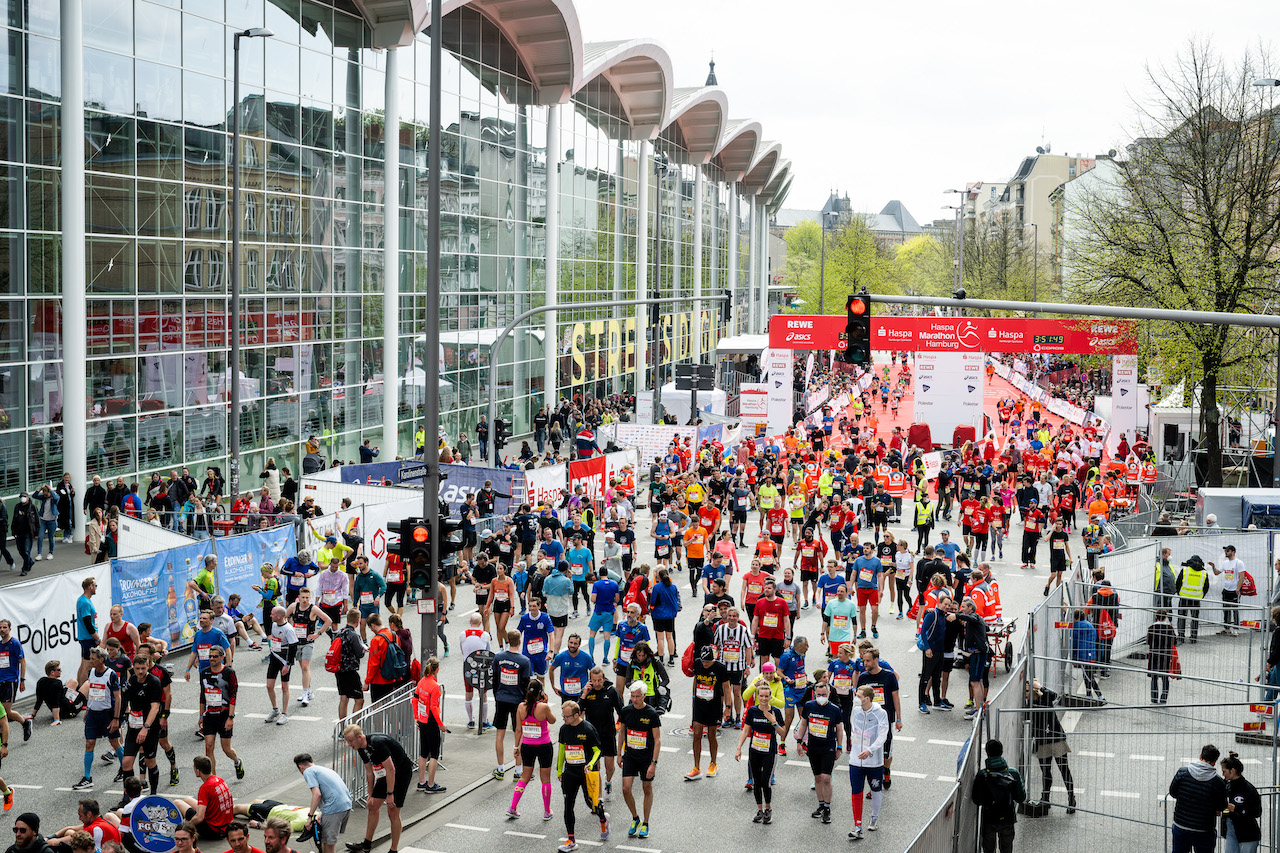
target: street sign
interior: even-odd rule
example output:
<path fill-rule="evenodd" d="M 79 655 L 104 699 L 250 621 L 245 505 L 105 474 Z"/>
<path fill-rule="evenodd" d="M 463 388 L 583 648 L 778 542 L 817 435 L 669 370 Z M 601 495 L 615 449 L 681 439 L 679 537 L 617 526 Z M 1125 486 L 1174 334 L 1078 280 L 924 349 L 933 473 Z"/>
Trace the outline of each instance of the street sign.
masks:
<path fill-rule="evenodd" d="M 1260 629 L 1262 625 L 1261 621 L 1253 620 L 1242 620 L 1241 625 L 1246 628 L 1255 629 Z"/>
<path fill-rule="evenodd" d="M 416 600 L 417 608 L 418 615 L 436 614 L 436 600 L 432 598 L 423 597 Z"/>
<path fill-rule="evenodd" d="M 147 853 L 171 853 L 176 847 L 173 837 L 173 833 L 183 819 L 175 804 L 168 798 L 159 796 L 148 796 L 140 799 L 134 806 L 130 815 L 130 825 L 132 837 L 138 849 Z"/>
<path fill-rule="evenodd" d="M 470 654 L 463 662 L 465 683 L 474 689 L 483 690 L 492 690 L 493 675 L 492 671 L 495 654 L 488 650 L 479 650 Z"/>

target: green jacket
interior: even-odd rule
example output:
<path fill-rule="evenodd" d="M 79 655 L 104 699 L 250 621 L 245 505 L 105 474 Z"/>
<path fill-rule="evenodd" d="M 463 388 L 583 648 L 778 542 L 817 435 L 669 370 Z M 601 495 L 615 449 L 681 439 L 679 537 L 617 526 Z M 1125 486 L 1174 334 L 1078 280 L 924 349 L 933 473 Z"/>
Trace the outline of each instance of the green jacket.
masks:
<path fill-rule="evenodd" d="M 986 758 L 985 768 L 976 774 L 971 790 L 971 800 L 982 808 L 981 818 L 983 827 L 1000 827 L 1014 825 L 1017 819 L 1017 804 L 1026 801 L 1026 792 L 1022 777 L 1017 769 L 1010 768 L 1004 758 L 999 756 Z"/>

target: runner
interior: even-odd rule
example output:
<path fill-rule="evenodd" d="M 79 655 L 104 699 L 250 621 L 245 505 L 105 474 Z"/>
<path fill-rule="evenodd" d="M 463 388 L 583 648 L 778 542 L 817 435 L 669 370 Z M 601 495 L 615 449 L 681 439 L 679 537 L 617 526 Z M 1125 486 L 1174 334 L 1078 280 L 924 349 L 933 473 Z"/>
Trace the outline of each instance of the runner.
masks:
<path fill-rule="evenodd" d="M 706 777 L 715 778 L 717 771 L 718 745 L 718 729 L 721 724 L 723 708 L 723 686 L 729 674 L 723 664 L 716 660 L 716 649 L 709 645 L 703 647 L 698 654 L 698 659 L 693 668 L 692 724 L 691 729 L 693 744 L 694 768 L 684 776 L 685 781 L 695 781 L 702 778 L 701 761 L 702 738 L 705 731 L 709 741 L 710 759 Z"/>
<path fill-rule="evenodd" d="M 181 779 L 176 764 L 176 751 L 169 740 L 168 733 L 168 724 L 172 703 L 172 677 L 168 667 L 163 664 L 163 647 L 154 645 L 145 639 L 140 646 L 141 650 L 149 655 L 151 663 L 151 673 L 159 679 L 162 687 L 162 707 L 159 719 L 159 732 L 158 747 L 163 750 L 170 765 L 169 787 L 176 787 Z M 140 635 L 144 634 L 140 629 Z"/>
<path fill-rule="evenodd" d="M 493 662 L 493 694 L 495 703 L 493 725 L 496 730 L 495 745 L 497 764 L 492 775 L 500 781 L 505 777 L 504 741 L 508 725 L 516 727 L 516 711 L 532 678 L 532 671 L 529 659 L 520 653 L 511 650 L 519 646 L 522 638 L 516 630 L 507 633 L 507 648 L 495 655 Z M 518 761 L 518 750 L 514 755 Z"/>
<path fill-rule="evenodd" d="M 578 849 L 575 837 L 576 820 L 574 813 L 574 804 L 580 789 L 590 811 L 599 821 L 601 842 L 607 840 L 610 834 L 609 815 L 603 808 L 598 763 L 602 754 L 600 734 L 585 717 L 582 709 L 576 701 L 569 700 L 562 703 L 561 710 L 564 721 L 557 735 L 557 774 L 561 780 L 564 803 L 564 818 L 567 835 L 565 842 L 558 849 L 558 853 L 570 853 Z"/>
<path fill-rule="evenodd" d="M 515 785 L 509 808 L 506 812 L 507 819 L 518 819 L 520 814 L 517 808 L 527 786 L 532 779 L 535 765 L 538 765 L 544 811 L 543 821 L 550 820 L 553 816 L 551 809 L 551 787 L 552 751 L 549 726 L 557 722 L 555 714 L 546 700 L 545 689 L 541 681 L 536 679 L 530 681 L 526 688 L 523 700 L 517 708 L 516 719 L 515 753 L 522 765 L 522 773 Z"/>
<path fill-rule="evenodd" d="M 568 635 L 566 651 L 561 652 L 552 659 L 548 673 L 548 681 L 553 692 L 563 700 L 578 699 L 587 685 L 589 674 L 594 662 L 589 655 L 581 652 L 581 637 L 576 632 Z"/>
<path fill-rule="evenodd" d="M 803 538 L 797 542 L 795 556 L 793 560 L 793 568 L 799 567 L 803 600 L 802 609 L 808 609 L 811 601 L 817 602 L 817 582 L 820 568 L 828 551 L 828 547 L 825 540 L 816 537 L 812 527 L 804 529 Z"/>
<path fill-rule="evenodd" d="M 885 710 L 890 728 L 886 736 L 884 747 L 883 788 L 887 791 L 891 786 L 892 742 L 894 730 L 901 732 L 903 724 L 899 685 L 897 677 L 892 671 L 881 666 L 879 652 L 876 648 L 870 647 L 861 651 L 863 671 L 858 677 L 857 686 L 870 685 L 874 691 L 873 701 Z"/>
<path fill-rule="evenodd" d="M 621 601 L 620 589 L 617 583 L 609 577 L 608 570 L 603 564 L 597 575 L 597 579 L 591 588 L 592 613 L 588 625 L 588 655 L 593 661 L 597 637 L 603 636 L 603 661 L 608 661 L 610 642 L 616 626 L 617 609 Z M 607 534 L 606 539 L 606 552 L 610 546 L 613 534 Z"/>
<path fill-rule="evenodd" d="M 849 757 L 852 809 L 855 827 L 848 835 L 850 840 L 860 840 L 864 837 L 863 816 L 863 786 L 870 785 L 871 812 L 866 827 L 869 832 L 878 829 L 878 818 L 882 797 L 882 770 L 884 762 L 884 745 L 888 736 L 889 726 L 885 709 L 874 702 L 874 688 L 867 685 L 857 688 L 858 707 L 849 713 Z"/>
<path fill-rule="evenodd" d="M 801 722 L 796 734 L 797 741 L 807 741 L 808 760 L 814 777 L 814 788 L 817 800 L 817 807 L 810 817 L 820 818 L 823 824 L 831 824 L 832 783 L 831 776 L 835 762 L 845 742 L 845 717 L 839 705 L 830 702 L 830 685 L 824 681 L 815 682 L 812 692 L 813 698 L 800 708 Z"/>
<path fill-rule="evenodd" d="M 610 799 L 612 794 L 612 780 L 614 775 L 617 755 L 617 742 L 610 733 L 616 730 L 616 716 L 622 710 L 623 704 L 618 692 L 608 680 L 603 667 L 595 666 L 590 670 L 588 686 L 581 696 L 580 704 L 586 719 L 595 729 L 597 733 L 601 733 L 600 745 L 606 772 L 603 799 Z"/>
<path fill-rule="evenodd" d="M 1068 540 L 1068 534 L 1063 531 L 1063 519 L 1056 519 L 1053 524 L 1053 529 L 1048 538 L 1050 557 L 1050 577 L 1045 586 L 1043 594 L 1047 596 L 1052 586 L 1060 586 L 1069 563 L 1072 558 Z"/>
<path fill-rule="evenodd" d="M 778 750 L 779 734 L 785 737 L 781 712 L 772 705 L 772 689 L 768 683 L 760 683 L 755 688 L 755 703 L 745 712 L 742 730 L 735 754 L 735 761 L 741 761 L 743 745 L 750 739 L 748 763 L 753 793 L 758 811 L 752 822 L 767 824 L 772 823 L 772 779 Z"/>
<path fill-rule="evenodd" d="M 756 652 L 762 662 L 771 657 L 776 665 L 785 650 L 790 644 L 790 630 L 789 609 L 786 602 L 776 596 L 776 582 L 769 577 L 763 584 L 764 597 L 757 602 L 754 616 L 751 620 L 751 628 L 756 644 Z"/>
<path fill-rule="evenodd" d="M 210 656 L 210 666 L 200 673 L 199 694 L 200 729 L 203 734 L 206 755 L 210 762 L 211 772 L 216 772 L 216 758 L 214 752 L 215 738 L 220 739 L 223 752 L 233 761 L 237 780 L 244 779 L 245 771 L 236 751 L 231 745 L 238 691 L 238 679 L 234 669 L 224 665 L 222 649 L 213 649 Z"/>
<path fill-rule="evenodd" d="M 778 753 L 783 756 L 787 755 L 786 740 L 795 717 L 797 707 L 801 705 L 808 686 L 808 674 L 806 669 L 804 656 L 808 649 L 808 640 L 802 636 L 797 636 L 779 660 L 778 671 L 784 683 L 784 705 L 785 715 L 783 729 L 778 746 Z M 797 737 L 798 747 L 800 742 Z"/>
<path fill-rule="evenodd" d="M 867 619 L 866 614 L 868 603 L 871 607 L 871 622 L 872 636 L 878 639 L 879 592 L 879 577 L 883 567 L 882 561 L 872 555 L 873 543 L 863 543 L 863 555 L 854 561 L 853 570 L 856 576 L 855 586 L 859 613 L 859 622 L 862 628 L 857 636 L 859 640 L 866 638 Z"/>
<path fill-rule="evenodd" d="M 735 607 L 727 606 L 722 611 L 722 617 L 714 635 L 717 658 L 725 667 L 728 675 L 723 682 L 725 708 L 723 725 L 741 729 L 741 717 L 743 706 L 742 690 L 745 673 L 754 665 L 754 650 L 751 636 L 746 626 L 740 621 L 739 612 Z"/>
<path fill-rule="evenodd" d="M 631 702 L 618 713 L 619 721 L 617 732 L 618 749 L 622 756 L 623 795 L 632 817 L 628 830 L 628 837 L 647 838 L 653 801 L 653 780 L 661 750 L 661 717 L 658 711 L 646 703 L 646 684 L 638 680 L 627 687 Z M 641 779 L 643 795 L 643 822 L 638 812 L 633 792 L 633 782 L 638 775 Z"/>
<path fill-rule="evenodd" d="M 96 647 L 89 652 L 88 672 L 76 690 L 86 697 L 84 771 L 82 779 L 71 787 L 76 791 L 93 790 L 92 771 L 96 740 L 101 737 L 107 737 L 117 759 L 123 759 L 123 748 L 118 731 L 121 717 L 121 686 L 115 672 L 106 665 L 106 655 L 103 649 Z M 123 771 L 119 775 L 123 780 Z"/>
<path fill-rule="evenodd" d="M 648 627 L 639 621 L 642 610 L 640 604 L 632 603 L 626 606 L 626 619 L 613 630 L 619 641 L 614 666 L 617 688 L 620 695 L 626 688 L 626 677 L 629 670 L 634 648 L 639 642 L 651 640 Z"/>
<path fill-rule="evenodd" d="M 398 850 L 402 824 L 400 811 L 403 806 L 412 780 L 413 764 L 397 739 L 385 734 L 365 734 L 359 725 L 348 725 L 343 732 L 344 741 L 356 751 L 364 764 L 367 789 L 369 793 L 367 804 L 368 816 L 364 840 L 346 844 L 347 853 L 369 853 L 378 825 L 382 808 L 385 802 L 390 826 L 390 850 Z"/>
<path fill-rule="evenodd" d="M 298 637 L 294 627 L 286 621 L 286 608 L 276 605 L 271 614 L 273 625 L 271 629 L 269 658 L 266 682 L 266 688 L 272 709 L 263 722 L 267 724 L 274 722 L 278 725 L 286 725 L 290 691 L 290 675 L 298 651 Z M 281 679 L 282 708 L 277 706 L 275 686 L 277 676 Z"/>
<path fill-rule="evenodd" d="M 521 639 L 521 651 L 528 660 L 533 673 L 539 681 L 544 681 L 547 671 L 548 665 L 554 655 L 549 642 L 554 629 L 551 617 L 541 611 L 541 603 L 537 596 L 530 596 L 528 611 L 520 617 L 518 628 Z"/>
<path fill-rule="evenodd" d="M 150 792 L 154 796 L 158 790 L 159 776 L 156 760 L 160 731 L 158 720 L 163 702 L 163 691 L 159 679 L 150 672 L 150 656 L 144 652 L 133 657 L 132 670 L 121 692 L 122 708 L 127 733 L 121 763 L 121 770 L 125 780 L 133 777 L 136 758 L 140 753 L 147 767 Z"/>
<path fill-rule="evenodd" d="M 302 691 L 298 701 L 299 706 L 307 707 L 313 700 L 314 695 L 311 689 L 310 663 L 314 653 L 314 644 L 317 638 L 331 629 L 333 623 L 329 616 L 311 602 L 311 591 L 304 587 L 286 610 L 286 614 L 293 627 L 297 637 L 298 647 L 296 658 L 301 670 L 302 680 Z"/>

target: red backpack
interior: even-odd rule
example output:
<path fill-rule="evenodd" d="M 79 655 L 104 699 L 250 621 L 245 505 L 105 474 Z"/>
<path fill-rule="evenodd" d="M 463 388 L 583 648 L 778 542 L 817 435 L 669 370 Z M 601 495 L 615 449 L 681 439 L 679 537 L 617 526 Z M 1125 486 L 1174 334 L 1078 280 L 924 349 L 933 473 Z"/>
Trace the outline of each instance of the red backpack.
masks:
<path fill-rule="evenodd" d="M 1108 640 L 1114 639 L 1116 635 L 1116 626 L 1107 610 L 1102 609 L 1099 611 L 1098 628 L 1098 635 L 1101 639 Z"/>
<path fill-rule="evenodd" d="M 324 663 L 325 670 L 330 673 L 338 673 L 342 659 L 342 654 L 343 636 L 338 633 L 334 638 L 325 656 Z"/>
<path fill-rule="evenodd" d="M 1251 597 L 1257 595 L 1257 590 L 1255 582 L 1250 573 L 1246 571 L 1242 571 L 1239 586 L 1240 595 L 1246 597 Z"/>
<path fill-rule="evenodd" d="M 692 677 L 694 673 L 693 664 L 694 666 L 694 657 L 695 647 L 693 643 L 690 643 L 685 650 L 681 659 L 681 667 L 682 671 L 686 677 Z"/>

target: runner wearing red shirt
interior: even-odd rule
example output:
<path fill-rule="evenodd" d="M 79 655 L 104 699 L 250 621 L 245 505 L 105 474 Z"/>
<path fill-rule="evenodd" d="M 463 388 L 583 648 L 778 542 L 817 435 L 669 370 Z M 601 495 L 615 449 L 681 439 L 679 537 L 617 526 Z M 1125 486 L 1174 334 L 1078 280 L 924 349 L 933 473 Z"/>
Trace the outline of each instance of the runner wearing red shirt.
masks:
<path fill-rule="evenodd" d="M 803 600 L 802 609 L 806 609 L 810 606 L 809 601 L 817 599 L 817 579 L 822 562 L 829 549 L 824 539 L 815 539 L 813 528 L 805 528 L 802 539 L 797 545 L 793 567 L 799 566 L 800 570 L 802 596 Z"/>
<path fill-rule="evenodd" d="M 179 801 L 186 809 L 185 817 L 196 826 L 198 838 L 206 840 L 219 840 L 225 838 L 227 827 L 234 818 L 234 803 L 231 791 L 223 779 L 212 774 L 212 763 L 207 756 L 198 755 L 193 758 L 193 768 L 201 783 L 196 798 L 185 798 Z"/>
<path fill-rule="evenodd" d="M 755 602 L 754 615 L 751 621 L 751 630 L 756 639 L 757 653 L 761 661 L 771 657 L 777 666 L 785 648 L 790 642 L 790 633 L 789 608 L 786 602 L 776 595 L 776 582 L 770 577 L 764 583 L 764 597 Z"/>
<path fill-rule="evenodd" d="M 770 579 L 763 571 L 759 571 L 753 566 L 751 570 L 743 575 L 740 587 L 740 596 L 746 608 L 749 621 L 754 618 L 754 609 L 757 602 L 763 594 L 766 581 Z"/>
<path fill-rule="evenodd" d="M 981 506 L 979 501 L 971 497 L 967 497 L 960 503 L 962 530 L 962 536 L 965 548 L 968 553 L 973 553 L 974 543 L 974 538 L 972 529 L 973 511 Z"/>
<path fill-rule="evenodd" d="M 788 521 L 788 511 L 783 507 L 778 506 L 767 511 L 766 518 L 766 531 L 768 535 L 777 546 L 781 547 L 785 540 Z"/>
<path fill-rule="evenodd" d="M 976 554 L 978 562 L 986 560 L 989 537 L 990 524 L 996 516 L 996 512 L 992 506 L 990 497 L 983 497 L 979 506 L 973 509 L 970 518 L 970 527 L 973 535 L 974 549 L 971 553 Z"/>
<path fill-rule="evenodd" d="M 767 573 L 771 574 L 774 568 L 779 547 L 774 543 L 772 539 L 762 539 L 758 541 L 756 548 L 755 556 L 761 563 Z"/>

